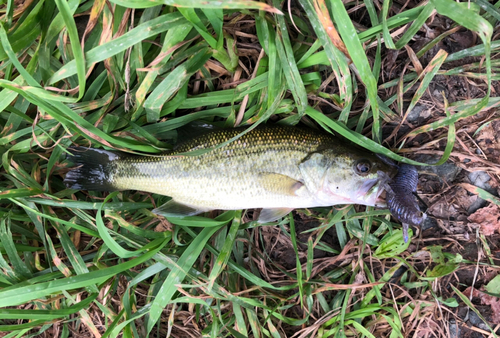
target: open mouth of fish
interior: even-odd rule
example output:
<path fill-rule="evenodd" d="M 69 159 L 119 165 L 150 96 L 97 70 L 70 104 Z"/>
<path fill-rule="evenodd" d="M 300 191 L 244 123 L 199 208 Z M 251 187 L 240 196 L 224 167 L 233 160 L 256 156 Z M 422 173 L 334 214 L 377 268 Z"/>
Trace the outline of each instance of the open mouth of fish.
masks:
<path fill-rule="evenodd" d="M 386 189 L 388 186 L 391 179 L 386 173 L 382 171 L 377 171 L 378 177 L 370 180 L 366 180 L 358 191 L 355 196 L 356 200 L 363 201 L 363 204 L 370 205 L 378 207 L 386 207 L 387 205 L 385 195 Z"/>

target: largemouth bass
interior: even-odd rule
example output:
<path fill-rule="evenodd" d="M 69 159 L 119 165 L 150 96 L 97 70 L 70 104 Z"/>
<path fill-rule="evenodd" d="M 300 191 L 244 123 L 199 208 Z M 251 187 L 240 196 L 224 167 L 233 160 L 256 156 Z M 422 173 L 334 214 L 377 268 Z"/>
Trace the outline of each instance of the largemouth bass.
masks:
<path fill-rule="evenodd" d="M 71 149 L 71 159 L 78 167 L 68 172 L 64 181 L 68 188 L 95 191 L 137 190 L 169 196 L 173 199 L 152 212 L 166 216 L 189 216 L 216 209 L 229 210 L 263 208 L 259 222 L 269 222 L 284 216 L 293 209 L 349 204 L 358 204 L 370 206 L 386 206 L 380 196 L 397 169 L 376 155 L 332 136 L 315 130 L 276 126 L 253 129 L 232 142 L 198 156 L 181 155 L 190 151 L 214 148 L 238 135 L 242 131 L 237 129 L 218 130 L 195 138 L 182 144 L 175 149 L 161 156 L 136 156 L 120 152 L 96 149 L 76 148 Z"/>

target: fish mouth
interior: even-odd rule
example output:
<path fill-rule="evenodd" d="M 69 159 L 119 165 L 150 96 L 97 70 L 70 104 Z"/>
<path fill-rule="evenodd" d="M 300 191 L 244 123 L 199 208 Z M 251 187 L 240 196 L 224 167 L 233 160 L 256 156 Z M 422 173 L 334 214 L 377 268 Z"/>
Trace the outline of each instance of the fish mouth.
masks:
<path fill-rule="evenodd" d="M 386 173 L 382 171 L 377 171 L 377 178 L 369 179 L 364 182 L 361 187 L 356 194 L 356 198 L 361 201 L 366 205 L 381 207 L 386 206 L 385 198 L 383 198 L 383 194 L 388 186 L 388 182 L 392 179 Z"/>

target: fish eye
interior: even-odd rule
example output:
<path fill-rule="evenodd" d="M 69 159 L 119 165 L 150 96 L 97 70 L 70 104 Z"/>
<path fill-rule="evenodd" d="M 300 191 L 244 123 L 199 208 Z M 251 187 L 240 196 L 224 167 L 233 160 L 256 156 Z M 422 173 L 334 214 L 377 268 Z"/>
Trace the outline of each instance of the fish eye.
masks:
<path fill-rule="evenodd" d="M 366 176 L 370 171 L 372 166 L 371 167 L 371 163 L 368 160 L 364 159 L 362 160 L 357 161 L 354 168 L 356 173 L 362 176 Z"/>

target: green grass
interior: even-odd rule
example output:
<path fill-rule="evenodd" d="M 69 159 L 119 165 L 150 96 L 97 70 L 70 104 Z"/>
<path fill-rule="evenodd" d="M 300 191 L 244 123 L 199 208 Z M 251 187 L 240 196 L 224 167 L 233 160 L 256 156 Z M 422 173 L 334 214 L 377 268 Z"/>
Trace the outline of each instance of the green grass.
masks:
<path fill-rule="evenodd" d="M 179 128 L 197 120 L 229 128 L 238 124 L 249 128 L 268 121 L 291 125 L 313 125 L 344 137 L 372 151 L 406 163 L 423 164 L 404 157 L 406 142 L 415 136 L 439 130 L 446 141 L 437 164 L 444 163 L 454 151 L 456 122 L 498 105 L 498 99 L 492 97 L 491 80 L 498 80 L 499 62 L 489 57 L 499 51 L 500 41 L 493 40 L 493 29 L 500 19 L 499 3 L 492 5 L 483 0 L 471 4 L 445 0 L 432 0 L 417 7 L 393 11 L 391 1 L 347 3 L 341 1 L 298 0 L 290 12 L 276 0 L 270 4 L 246 0 L 219 1 L 178 0 L 158 1 L 129 0 L 95 1 L 34 0 L 26 8 L 11 0 L 2 0 L 0 7 L 0 152 L 1 156 L 0 199 L 0 330 L 8 337 L 55 335 L 68 338 L 81 331 L 103 337 L 191 336 L 230 337 L 372 337 L 404 337 L 439 324 L 436 336 L 446 336 L 448 324 L 442 312 L 457 306 L 459 298 L 475 311 L 474 305 L 454 285 L 456 300 L 434 286 L 461 267 L 475 264 L 431 246 L 408 252 L 399 225 L 390 221 L 388 210 L 357 211 L 352 205 L 342 209 L 300 210 L 314 225 L 301 236 L 296 228 L 301 217 L 288 216 L 274 226 L 258 226 L 239 210 L 166 221 L 150 212 L 165 201 L 165 197 L 136 192 L 105 194 L 66 189 L 62 182 L 69 165 L 65 158 L 66 148 L 72 145 L 106 147 L 134 153 L 154 154 L 173 147 Z M 386 49 L 403 51 L 434 13 L 478 34 L 478 44 L 450 55 L 442 50 L 418 71 L 418 63 L 410 61 L 405 73 L 389 79 L 383 75 Z M 396 143 L 383 142 L 382 127 L 390 122 L 396 127 L 423 98 L 437 75 L 460 75 L 482 87 L 484 95 L 470 100 L 461 99 L 436 108 L 439 119 L 410 131 Z M 274 256 L 273 248 L 278 242 L 294 251 L 295 268 L 286 269 Z M 416 56 L 417 60 L 448 36 L 444 33 L 429 41 Z M 499 198 L 468 184 L 465 189 L 499 205 Z M 338 248 L 324 238 L 329 231 L 337 235 Z M 397 285 L 392 278 L 401 266 L 406 268 Z M 361 12 L 367 29 L 359 30 Z M 326 253 L 325 258 L 314 258 L 317 251 Z M 407 28 L 398 35 L 392 34 L 407 24 Z M 463 61 L 479 55 L 482 60 Z M 82 16 L 90 19 L 81 27 Z"/>

